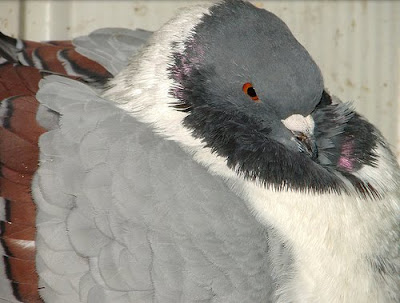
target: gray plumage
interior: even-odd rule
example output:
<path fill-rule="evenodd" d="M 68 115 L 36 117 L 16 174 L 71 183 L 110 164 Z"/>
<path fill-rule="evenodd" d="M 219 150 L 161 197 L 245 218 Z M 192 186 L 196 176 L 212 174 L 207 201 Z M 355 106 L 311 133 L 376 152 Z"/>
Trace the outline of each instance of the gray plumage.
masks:
<path fill-rule="evenodd" d="M 37 96 L 42 104 L 61 113 L 60 128 L 47 133 L 40 138 L 41 164 L 35 182 L 35 195 L 39 212 L 38 245 L 47 245 L 46 253 L 38 252 L 39 269 L 50 263 L 52 270 L 46 269 L 38 273 L 43 277 L 42 284 L 47 290 L 43 299 L 57 303 L 57 293 L 62 292 L 62 297 L 72 302 L 80 301 L 99 302 L 225 302 L 268 302 L 274 287 L 273 279 L 281 274 L 279 268 L 273 277 L 265 268 L 271 268 L 268 241 L 274 242 L 275 234 L 257 222 L 241 199 L 231 192 L 221 178 L 211 175 L 173 142 L 164 140 L 146 126 L 97 96 L 91 89 L 74 81 L 52 76 L 47 78 Z M 287 252 L 278 250 L 274 256 L 284 265 L 287 261 Z M 73 287 L 74 282 L 80 291 Z"/>
<path fill-rule="evenodd" d="M 325 90 L 319 68 L 278 17 L 242 1 L 227 0 L 182 11 L 179 16 L 150 37 L 143 48 L 139 45 L 148 37 L 149 33 L 105 29 L 74 41 L 78 46 L 77 50 L 105 66 L 115 77 L 108 82 L 100 96 L 85 84 L 57 76 L 50 76 L 43 80 L 36 99 L 51 112 L 42 110 L 38 118 L 45 118 L 51 130 L 40 137 L 40 166 L 33 183 L 33 195 L 38 207 L 37 230 L 37 265 L 43 299 L 50 302 L 364 302 L 398 302 L 400 283 L 398 199 L 399 169 L 393 155 L 379 132 L 347 105 L 331 97 Z M 246 83 L 253 85 L 254 92 L 244 89 Z M 132 51 L 138 53 L 128 60 Z"/>
<path fill-rule="evenodd" d="M 127 65 L 129 58 L 136 54 L 140 48 L 150 36 L 151 32 L 139 29 L 134 31 L 132 30 L 121 28 L 105 28 L 103 29 L 96 30 L 87 36 L 78 37 L 73 40 L 73 42 L 76 47 L 76 51 L 97 62 L 104 66 L 111 74 L 116 75 L 121 69 Z"/>

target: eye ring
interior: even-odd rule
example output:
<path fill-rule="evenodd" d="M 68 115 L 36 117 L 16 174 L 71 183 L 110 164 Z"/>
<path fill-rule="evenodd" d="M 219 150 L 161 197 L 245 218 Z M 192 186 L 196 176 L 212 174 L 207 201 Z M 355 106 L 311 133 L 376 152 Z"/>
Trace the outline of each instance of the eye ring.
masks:
<path fill-rule="evenodd" d="M 254 88 L 252 84 L 253 83 L 247 82 L 243 85 L 242 89 L 245 94 L 249 96 L 252 100 L 256 102 L 260 102 L 260 101 Z"/>

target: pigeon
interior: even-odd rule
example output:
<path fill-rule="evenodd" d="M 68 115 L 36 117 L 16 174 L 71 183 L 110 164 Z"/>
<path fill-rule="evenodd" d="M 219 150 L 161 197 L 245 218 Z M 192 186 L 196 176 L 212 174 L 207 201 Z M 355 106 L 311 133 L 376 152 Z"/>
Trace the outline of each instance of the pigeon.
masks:
<path fill-rule="evenodd" d="M 1 35 L 0 40 L 0 139 L 1 182 L 0 187 L 0 253 L 3 257 L 0 267 L 0 299 L 6 302 L 273 302 L 352 302 L 400 302 L 400 275 L 399 166 L 388 144 L 377 129 L 353 109 L 351 103 L 342 102 L 325 88 L 320 69 L 282 20 L 272 13 L 240 0 L 223 0 L 188 7 L 156 32 L 115 28 L 101 29 L 70 41 L 32 42 Z"/>

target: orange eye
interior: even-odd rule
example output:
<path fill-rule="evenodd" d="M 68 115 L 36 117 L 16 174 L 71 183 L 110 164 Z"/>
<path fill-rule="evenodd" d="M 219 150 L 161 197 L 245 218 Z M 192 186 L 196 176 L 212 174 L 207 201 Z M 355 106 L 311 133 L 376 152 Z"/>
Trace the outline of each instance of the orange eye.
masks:
<path fill-rule="evenodd" d="M 243 92 L 249 96 L 252 100 L 258 102 L 260 101 L 254 88 L 252 84 L 248 82 L 244 84 L 242 88 Z"/>

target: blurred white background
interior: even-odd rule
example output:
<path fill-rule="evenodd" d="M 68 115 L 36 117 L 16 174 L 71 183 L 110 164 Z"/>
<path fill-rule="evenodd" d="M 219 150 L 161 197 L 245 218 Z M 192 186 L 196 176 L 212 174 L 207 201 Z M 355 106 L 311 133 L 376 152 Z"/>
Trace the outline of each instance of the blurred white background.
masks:
<path fill-rule="evenodd" d="M 256 5 L 272 11 L 285 21 L 298 39 L 311 54 L 322 70 L 328 91 L 346 101 L 353 101 L 358 111 L 364 115 L 382 131 L 400 157 L 400 94 L 400 1 L 368 1 L 364 0 L 344 1 L 288 1 L 270 0 L 268 1 L 251 1 Z M 182 7 L 205 1 L 150 0 L 142 1 L 46 0 L 0 0 L 0 30 L 7 34 L 32 40 L 65 39 L 86 34 L 99 27 L 116 27 L 143 28 L 149 30 L 156 30 Z"/>

